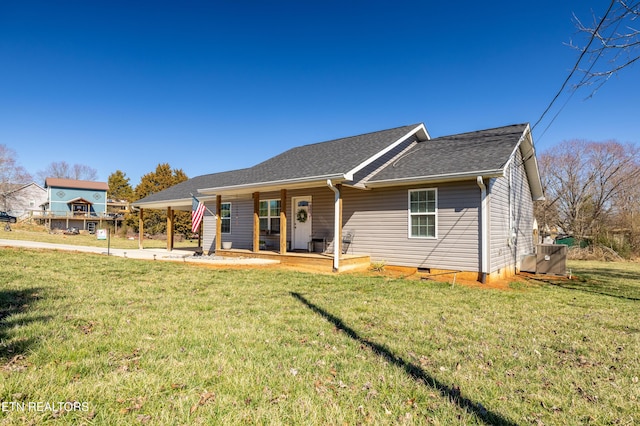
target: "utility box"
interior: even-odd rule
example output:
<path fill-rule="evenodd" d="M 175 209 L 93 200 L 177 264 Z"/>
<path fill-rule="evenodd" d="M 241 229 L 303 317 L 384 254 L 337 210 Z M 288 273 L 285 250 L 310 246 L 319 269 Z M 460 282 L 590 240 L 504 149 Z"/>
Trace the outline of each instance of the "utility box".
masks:
<path fill-rule="evenodd" d="M 536 273 L 537 269 L 537 255 L 535 254 L 527 254 L 529 255 L 524 255 L 521 260 L 520 271 L 524 272 L 535 273 Z"/>
<path fill-rule="evenodd" d="M 547 274 L 566 275 L 566 263 L 568 248 L 566 245 L 560 244 L 543 244 L 537 246 L 536 261 L 536 273 L 541 274 Z"/>

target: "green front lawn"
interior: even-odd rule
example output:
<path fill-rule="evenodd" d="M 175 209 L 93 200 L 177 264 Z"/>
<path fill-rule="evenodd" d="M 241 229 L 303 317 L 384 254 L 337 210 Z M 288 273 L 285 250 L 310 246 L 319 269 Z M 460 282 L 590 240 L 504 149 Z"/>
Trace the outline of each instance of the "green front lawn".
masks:
<path fill-rule="evenodd" d="M 516 283 L 508 292 L 429 282 L 360 275 L 324 275 L 275 270 L 215 270 L 195 265 L 145 261 L 85 254 L 0 249 L 0 424 L 147 424 L 151 425 L 282 424 L 632 424 L 640 419 L 640 356 L 640 308 L 639 265 L 572 263 L 572 270 L 585 281 Z"/>
<path fill-rule="evenodd" d="M 138 239 L 129 239 L 111 234 L 110 241 L 97 239 L 97 235 L 93 235 L 86 233 L 75 235 L 66 235 L 62 233 L 49 233 L 44 227 L 25 224 L 12 225 L 12 231 L 8 232 L 3 230 L 4 227 L 0 228 L 0 239 L 34 241 L 58 244 L 102 247 L 107 248 L 108 244 L 113 248 L 128 249 L 137 249 L 139 245 Z M 145 248 L 163 248 L 167 245 L 166 240 L 149 239 L 145 239 L 143 243 Z M 197 247 L 197 240 L 190 240 L 174 241 L 174 247 Z"/>

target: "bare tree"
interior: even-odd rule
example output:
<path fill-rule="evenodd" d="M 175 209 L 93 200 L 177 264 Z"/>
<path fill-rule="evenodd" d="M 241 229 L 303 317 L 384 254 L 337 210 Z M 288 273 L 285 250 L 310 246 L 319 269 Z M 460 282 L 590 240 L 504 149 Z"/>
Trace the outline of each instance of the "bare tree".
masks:
<path fill-rule="evenodd" d="M 10 203 L 11 194 L 13 189 L 16 189 L 17 185 L 29 183 L 32 179 L 31 175 L 21 166 L 17 162 L 17 157 L 15 151 L 9 148 L 5 144 L 0 144 L 0 209 L 7 210 Z"/>
<path fill-rule="evenodd" d="M 622 244 L 626 243 L 632 252 L 640 255 L 640 164 L 636 164 L 636 169 L 631 171 L 637 178 L 629 180 L 633 184 L 626 185 L 620 195 L 615 201 L 613 206 L 614 212 L 612 219 L 612 231 L 617 231 L 622 237 Z"/>
<path fill-rule="evenodd" d="M 587 66 L 579 66 L 584 75 L 578 86 L 596 85 L 592 94 L 610 78 L 621 70 L 630 66 L 640 59 L 640 1 L 618 0 L 611 0 L 608 8 L 602 16 L 593 15 L 593 21 L 589 23 L 583 23 L 574 15 L 575 24 L 579 32 L 587 36 L 584 44 L 571 44 L 581 52 L 581 58 L 586 59 Z"/>
<path fill-rule="evenodd" d="M 540 158 L 541 173 L 548 200 L 547 211 L 557 211 L 556 225 L 577 237 L 582 237 L 598 233 L 608 216 L 613 213 L 615 204 L 633 187 L 640 185 L 639 149 L 632 145 L 623 145 L 615 141 L 610 141 L 599 143 L 580 140 L 572 140 L 561 144 L 542 154 Z"/>
<path fill-rule="evenodd" d="M 45 169 L 38 172 L 38 176 L 43 183 L 48 177 L 55 178 L 96 181 L 98 177 L 97 170 L 86 165 L 78 164 L 70 165 L 64 161 L 52 162 Z"/>

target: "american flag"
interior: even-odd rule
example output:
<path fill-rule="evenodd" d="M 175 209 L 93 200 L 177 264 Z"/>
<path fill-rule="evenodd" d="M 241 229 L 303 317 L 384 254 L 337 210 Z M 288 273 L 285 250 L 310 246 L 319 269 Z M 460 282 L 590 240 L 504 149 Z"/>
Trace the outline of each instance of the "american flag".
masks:
<path fill-rule="evenodd" d="M 199 201 L 195 196 L 192 196 L 193 199 L 192 204 L 192 211 L 191 215 L 192 223 L 192 232 L 197 233 L 201 223 L 205 212 L 205 207 L 204 203 Z"/>

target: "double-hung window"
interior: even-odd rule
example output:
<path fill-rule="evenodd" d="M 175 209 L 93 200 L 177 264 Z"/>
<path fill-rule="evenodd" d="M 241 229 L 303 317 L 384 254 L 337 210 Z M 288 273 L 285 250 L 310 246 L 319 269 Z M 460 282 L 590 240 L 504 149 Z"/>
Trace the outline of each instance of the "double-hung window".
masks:
<path fill-rule="evenodd" d="M 221 203 L 221 232 L 225 234 L 231 233 L 231 203 Z"/>
<path fill-rule="evenodd" d="M 418 190 L 409 190 L 409 238 L 437 238 L 437 189 L 418 189 Z"/>
<path fill-rule="evenodd" d="M 259 206 L 259 211 L 260 231 L 265 234 L 280 234 L 280 220 L 281 204 L 280 200 L 261 200 Z"/>

